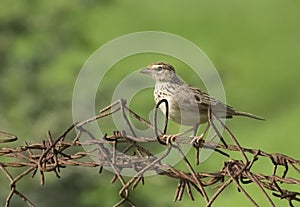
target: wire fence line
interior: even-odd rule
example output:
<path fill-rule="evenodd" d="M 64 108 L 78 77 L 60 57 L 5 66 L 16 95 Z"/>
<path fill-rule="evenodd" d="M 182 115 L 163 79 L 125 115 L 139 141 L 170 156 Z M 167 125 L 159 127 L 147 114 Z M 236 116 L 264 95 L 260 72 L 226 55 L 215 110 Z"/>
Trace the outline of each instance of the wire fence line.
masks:
<path fill-rule="evenodd" d="M 174 201 L 180 201 L 185 192 L 193 201 L 196 193 L 203 198 L 207 207 L 212 206 L 215 201 L 229 185 L 233 185 L 255 206 L 259 206 L 255 198 L 249 194 L 245 188 L 248 184 L 255 185 L 264 196 L 269 206 L 275 206 L 273 199 L 285 199 L 290 207 L 296 202 L 300 203 L 300 192 L 289 190 L 300 185 L 300 161 L 289 156 L 278 153 L 268 153 L 258 149 L 243 148 L 227 127 L 218 119 L 211 114 L 211 124 L 215 130 L 214 121 L 222 125 L 234 144 L 228 146 L 223 139 L 222 144 L 213 143 L 209 140 L 202 139 L 193 146 L 196 152 L 196 163 L 199 163 L 199 149 L 212 149 L 224 156 L 224 163 L 219 172 L 196 172 L 195 166 L 183 152 L 182 146 L 190 144 L 190 138 L 184 134 L 166 135 L 168 121 L 166 117 L 163 131 L 157 130 L 156 115 L 155 113 L 153 125 L 126 106 L 126 101 L 122 99 L 104 108 L 94 117 L 71 125 L 60 135 L 54 138 L 49 130 L 46 140 L 36 143 L 25 142 L 24 146 L 12 147 L 0 147 L 0 158 L 7 158 L 0 162 L 0 168 L 3 176 L 9 180 L 9 192 L 4 202 L 6 207 L 10 206 L 13 196 L 18 196 L 30 207 L 36 206 L 31 200 L 18 190 L 17 185 L 20 180 L 25 179 L 27 175 L 39 176 L 41 185 L 45 185 L 45 173 L 54 173 L 59 178 L 61 169 L 71 166 L 98 168 L 100 173 L 104 167 L 110 168 L 114 174 L 112 182 L 118 181 L 121 185 L 119 192 L 120 201 L 113 206 L 120 206 L 125 202 L 135 207 L 134 201 L 129 198 L 138 184 L 144 184 L 145 174 L 150 172 L 176 179 L 178 184 L 175 194 Z M 87 129 L 89 124 L 105 117 L 111 116 L 120 112 L 129 130 L 117 130 L 102 137 L 97 137 Z M 155 131 L 156 137 L 137 137 L 135 132 L 129 120 L 129 116 L 151 128 Z M 253 172 L 252 167 L 263 158 L 268 159 L 273 166 L 273 173 L 269 175 Z M 185 170 L 176 168 L 162 161 L 172 153 L 176 152 L 186 166 Z M 0 144 L 13 142 L 17 140 L 17 136 L 0 130 Z M 166 145 L 166 150 L 157 157 L 146 144 L 156 143 Z M 129 168 L 135 175 L 129 179 L 122 175 L 122 170 L 128 170 Z M 229 155 L 234 152 L 239 152 L 241 159 L 232 159 Z M 214 187 L 214 194 L 209 196 L 207 192 L 208 185 Z M 20 174 L 14 177 L 12 171 L 17 168 L 22 169 Z M 281 176 L 277 171 L 278 166 L 283 166 L 285 170 Z M 286 176 L 291 169 L 297 177 Z M 121 144 L 123 153 L 118 153 Z M 82 146 L 88 146 L 88 150 L 84 150 Z M 80 140 L 84 136 L 89 139 Z M 223 136 L 217 132 L 217 136 Z M 94 159 L 85 159 L 90 157 Z"/>

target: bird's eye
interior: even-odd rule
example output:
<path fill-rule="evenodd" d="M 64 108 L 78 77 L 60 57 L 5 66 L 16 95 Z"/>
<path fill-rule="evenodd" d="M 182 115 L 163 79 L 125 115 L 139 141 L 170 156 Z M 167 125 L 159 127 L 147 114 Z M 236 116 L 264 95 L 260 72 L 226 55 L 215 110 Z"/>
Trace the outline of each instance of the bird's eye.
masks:
<path fill-rule="evenodd" d="M 157 71 L 161 71 L 162 70 L 162 66 L 159 66 L 157 69 Z"/>

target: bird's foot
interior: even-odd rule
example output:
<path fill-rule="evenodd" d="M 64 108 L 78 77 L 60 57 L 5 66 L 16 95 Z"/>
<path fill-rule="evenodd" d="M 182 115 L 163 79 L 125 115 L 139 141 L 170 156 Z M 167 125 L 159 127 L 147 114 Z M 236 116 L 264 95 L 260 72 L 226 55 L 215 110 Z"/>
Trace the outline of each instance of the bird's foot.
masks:
<path fill-rule="evenodd" d="M 177 136 L 175 135 L 163 135 L 161 138 L 162 141 L 165 142 L 166 145 L 170 145 L 174 142 L 175 142 Z"/>
<path fill-rule="evenodd" d="M 204 139 L 204 133 L 203 133 L 199 136 L 190 136 L 191 139 L 192 137 L 192 141 L 189 143 L 192 145 L 196 148 L 198 148 L 203 144 L 204 140 L 203 137 Z"/>
<path fill-rule="evenodd" d="M 193 147 L 195 148 L 196 152 L 196 165 L 199 165 L 200 161 L 199 163 L 199 153 L 200 147 L 202 147 L 204 143 L 204 133 L 203 133 L 199 136 L 190 136 L 191 139 L 192 137 L 192 141 L 190 142 Z"/>

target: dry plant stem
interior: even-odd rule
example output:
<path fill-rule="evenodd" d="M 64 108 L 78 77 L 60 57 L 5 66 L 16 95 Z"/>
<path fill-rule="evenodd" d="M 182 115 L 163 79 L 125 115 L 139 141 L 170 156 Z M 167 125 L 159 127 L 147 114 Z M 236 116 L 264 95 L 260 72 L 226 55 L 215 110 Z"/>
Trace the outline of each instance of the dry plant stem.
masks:
<path fill-rule="evenodd" d="M 120 99 L 121 110 L 122 112 L 123 117 L 126 122 L 128 127 L 129 127 L 130 131 L 135 138 L 136 136 L 135 131 L 133 129 L 132 125 L 131 125 L 129 120 L 126 114 L 125 110 L 126 100 L 124 99 Z"/>
<path fill-rule="evenodd" d="M 21 193 L 19 191 L 15 190 L 14 189 L 14 194 L 18 195 L 29 207 L 35 207 L 35 205 L 26 197 Z M 8 202 L 7 205 L 4 206 L 7 207 L 9 206 L 9 204 Z"/>
<path fill-rule="evenodd" d="M 76 123 L 76 127 L 80 127 L 87 124 L 92 122 L 94 121 L 102 118 L 113 114 L 117 112 L 122 108 L 120 107 L 117 108 L 110 112 L 104 113 L 102 113 L 96 116 L 84 121 L 77 124 Z"/>
<path fill-rule="evenodd" d="M 216 199 L 222 192 L 233 180 L 231 177 L 230 179 L 229 179 L 220 186 L 210 199 L 210 200 L 211 201 L 207 202 L 206 207 L 210 207 Z"/>
<path fill-rule="evenodd" d="M 246 163 L 250 162 L 249 161 L 245 153 L 242 149 L 242 148 L 237 140 L 233 134 L 228 128 L 220 119 L 220 118 L 217 117 L 213 115 L 213 119 L 214 117 L 224 128 L 234 142 L 238 148 L 239 150 L 242 154 L 243 158 L 244 158 Z"/>
<path fill-rule="evenodd" d="M 259 206 L 254 200 L 240 184 L 238 181 L 238 177 L 244 170 L 244 168 L 240 169 L 240 172 L 237 173 L 237 175 L 232 174 L 231 169 L 229 169 L 230 165 L 231 164 L 229 164 L 226 171 L 227 171 L 227 172 L 231 177 L 233 181 L 238 187 L 238 188 L 249 200 L 254 206 L 259 207 Z"/>
<path fill-rule="evenodd" d="M 16 136 L 5 132 L 0 132 L 0 136 L 8 137 L 0 140 L 0 158 L 5 158 L 0 161 L 0 172 L 10 183 L 6 199 L 2 204 L 8 207 L 15 195 L 23 200 L 26 205 L 31 207 L 35 205 L 16 188 L 19 181 L 26 179 L 26 175 L 39 176 L 41 184 L 45 184 L 45 175 L 52 172 L 60 178 L 60 171 L 66 167 L 76 166 L 102 169 L 106 167 L 110 168 L 114 174 L 113 182 L 120 184 L 120 201 L 114 206 L 136 206 L 129 198 L 129 189 L 134 190 L 138 184 L 144 183 L 144 175 L 148 172 L 155 173 L 179 181 L 174 200 L 178 201 L 182 199 L 184 192 L 188 194 L 190 199 L 194 200 L 191 187 L 195 189 L 195 193 L 204 197 L 206 206 L 212 206 L 215 201 L 230 184 L 236 186 L 248 199 L 253 206 L 257 206 L 256 199 L 245 191 L 245 185 L 256 185 L 261 193 L 271 206 L 275 206 L 272 199 L 279 199 L 286 200 L 289 206 L 294 206 L 293 203 L 300 202 L 300 193 L 292 190 L 294 186 L 300 186 L 300 160 L 278 153 L 267 153 L 261 150 L 241 147 L 236 138 L 220 120 L 212 115 L 211 121 L 217 120 L 233 140 L 233 145 L 218 144 L 200 139 L 199 148 L 211 149 L 224 155 L 224 166 L 218 172 L 198 172 L 180 148 L 184 145 L 190 145 L 190 137 L 183 132 L 178 134 L 166 135 L 168 116 L 165 117 L 165 124 L 162 132 L 157 129 L 157 113 L 155 116 L 153 125 L 148 122 L 126 106 L 126 100 L 119 100 L 101 110 L 98 115 L 70 126 L 60 135 L 55 137 L 48 131 L 46 139 L 36 143 L 26 142 L 24 146 L 8 147 L 4 142 L 8 143 L 17 140 Z M 117 129 L 112 133 L 104 135 L 95 135 L 84 127 L 85 125 L 119 112 L 122 119 L 127 126 L 128 132 L 123 129 Z M 155 130 L 155 137 L 136 137 L 136 133 L 130 121 L 129 116 Z M 251 172 L 252 167 L 258 164 L 261 159 L 267 159 L 272 165 L 273 174 L 265 175 L 260 172 Z M 175 153 L 185 164 L 185 169 L 176 169 L 162 161 Z M 161 144 L 168 144 L 166 149 L 161 156 L 157 157 L 148 144 L 157 143 L 159 140 Z M 121 172 L 128 169 L 135 172 L 135 176 L 127 181 Z M 229 160 L 226 156 L 236 151 L 241 153 L 236 160 Z M 21 168 L 21 172 L 14 176 L 10 173 L 10 169 Z M 284 166 L 284 174 L 279 176 L 277 170 L 278 166 Z M 214 187 L 212 196 L 206 195 L 208 186 Z M 248 160 L 246 153 L 253 155 L 252 160 Z M 160 102 L 168 109 L 167 101 Z M 87 145 L 89 149 L 85 151 L 82 147 Z M 81 140 L 83 136 L 87 136 L 88 140 Z M 93 160 L 87 159 L 89 157 L 95 158 Z M 272 192 L 273 198 L 268 194 Z M 122 151 L 118 148 L 122 146 Z M 166 137 L 167 141 L 163 142 Z M 68 151 L 65 149 L 73 149 Z"/>
<path fill-rule="evenodd" d="M 133 178 L 132 178 L 124 185 L 123 186 L 121 190 L 119 191 L 122 192 L 126 189 L 128 189 L 128 188 L 135 180 L 141 176 L 150 168 L 154 165 L 159 162 L 163 159 L 169 154 L 171 150 L 171 146 L 169 146 L 166 151 L 166 152 L 149 164 L 144 168 L 136 174 L 135 174 Z"/>
<path fill-rule="evenodd" d="M 179 191 L 180 191 L 182 187 L 182 182 L 184 181 L 180 180 L 178 183 L 176 191 L 175 196 L 173 200 L 175 202 L 179 200 Z"/>
<path fill-rule="evenodd" d="M 31 207 L 35 207 L 35 205 L 21 193 L 20 192 L 16 190 L 16 182 L 31 171 L 33 170 L 30 168 L 26 171 L 25 171 L 20 175 L 14 179 L 6 169 L 0 163 L 0 167 L 1 169 L 8 178 L 9 178 L 10 182 L 10 188 L 11 188 L 10 192 L 7 197 L 5 204 L 5 207 L 8 207 L 12 198 L 13 195 L 15 194 L 21 198 L 27 205 Z"/>
<path fill-rule="evenodd" d="M 110 154 L 107 154 L 107 150 L 105 148 L 102 144 L 98 144 L 98 148 L 102 155 L 104 155 L 105 160 L 107 161 L 109 165 L 113 170 L 115 174 L 115 176 L 120 182 L 123 187 L 125 185 L 125 181 L 121 175 L 120 176 L 120 171 L 116 165 L 112 162 L 110 158 Z M 128 200 L 129 194 L 129 193 L 128 189 L 124 189 L 124 190 L 119 192 L 119 194 L 122 198 L 118 203 L 114 205 L 116 207 L 121 205 L 122 204 L 126 201 L 127 201 L 131 203 L 129 199 Z M 96 138 L 89 132 L 81 127 L 81 130 L 84 131 L 89 134 L 89 135 L 92 139 L 96 140 Z M 105 134 L 103 138 L 107 137 L 106 136 Z"/>
<path fill-rule="evenodd" d="M 222 135 L 219 131 L 214 122 L 213 123 L 213 118 L 215 117 L 213 113 L 212 114 L 212 109 L 209 107 L 207 114 L 208 112 L 208 122 L 209 126 L 212 126 L 214 130 L 225 147 L 226 149 L 228 146 L 224 139 Z"/>
<path fill-rule="evenodd" d="M 193 195 L 192 192 L 191 187 L 189 182 L 187 182 L 186 185 L 188 194 L 190 198 L 190 199 L 194 201 L 195 200 Z"/>
<path fill-rule="evenodd" d="M 160 104 L 164 103 L 165 105 L 166 110 L 165 115 L 165 122 L 164 126 L 163 135 L 165 135 L 167 130 L 168 120 L 169 109 L 168 102 L 166 99 L 163 99 L 161 100 L 156 104 L 154 112 L 154 119 L 153 117 L 154 121 L 153 120 L 154 124 L 154 128 L 155 134 L 157 138 L 157 141 L 161 144 L 166 145 L 166 143 L 162 141 L 158 133 L 157 122 L 157 112 L 158 108 L 160 105 Z"/>
<path fill-rule="evenodd" d="M 178 182 L 178 184 L 177 189 L 175 195 L 175 197 L 173 201 L 175 202 L 176 201 L 180 201 L 182 198 L 183 192 L 184 194 L 184 189 L 186 184 L 185 181 L 181 180 Z"/>
<path fill-rule="evenodd" d="M 132 116 L 142 123 L 149 127 L 150 128 L 154 129 L 153 125 L 145 119 L 141 117 L 136 113 L 129 108 L 125 106 L 126 108 Z"/>
<path fill-rule="evenodd" d="M 44 162 L 42 162 L 45 157 L 49 151 L 53 149 L 56 144 L 60 141 L 64 139 L 67 134 L 73 129 L 75 125 L 73 123 L 70 127 L 65 130 L 65 133 L 64 131 L 55 142 L 51 143 L 51 146 L 45 150 L 38 161 L 38 166 L 40 170 L 45 171 L 50 171 L 53 169 L 47 169 L 42 165 L 46 163 Z"/>
<path fill-rule="evenodd" d="M 270 204 L 270 206 L 275 207 L 275 205 L 268 194 L 266 192 L 263 188 L 259 181 L 256 177 L 251 174 L 253 173 L 247 172 L 249 178 L 258 186 L 260 190 L 264 195 Z"/>
<path fill-rule="evenodd" d="M 7 137 L 3 139 L 3 138 L 0 139 L 0 143 L 4 143 L 13 142 L 17 140 L 18 139 L 17 136 L 14 135 L 6 132 L 0 131 L 0 135 L 3 136 Z"/>
<path fill-rule="evenodd" d="M 177 144 L 177 146 L 172 145 L 178 150 L 178 151 L 180 155 L 181 155 L 190 172 L 191 173 L 194 180 L 194 182 L 201 192 L 201 193 L 204 198 L 207 204 L 208 201 L 209 203 L 209 199 L 207 195 L 205 189 L 204 191 L 204 187 L 201 182 L 196 175 L 196 174 L 192 166 L 180 148 L 179 144 Z"/>

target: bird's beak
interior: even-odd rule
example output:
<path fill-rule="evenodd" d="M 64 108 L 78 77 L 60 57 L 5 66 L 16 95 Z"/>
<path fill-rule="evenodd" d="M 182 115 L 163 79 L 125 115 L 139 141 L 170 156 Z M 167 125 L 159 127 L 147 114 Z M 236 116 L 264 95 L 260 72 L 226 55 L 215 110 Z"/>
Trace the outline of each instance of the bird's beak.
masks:
<path fill-rule="evenodd" d="M 141 70 L 140 73 L 145 74 L 151 74 L 151 70 L 149 68 L 145 68 Z"/>

